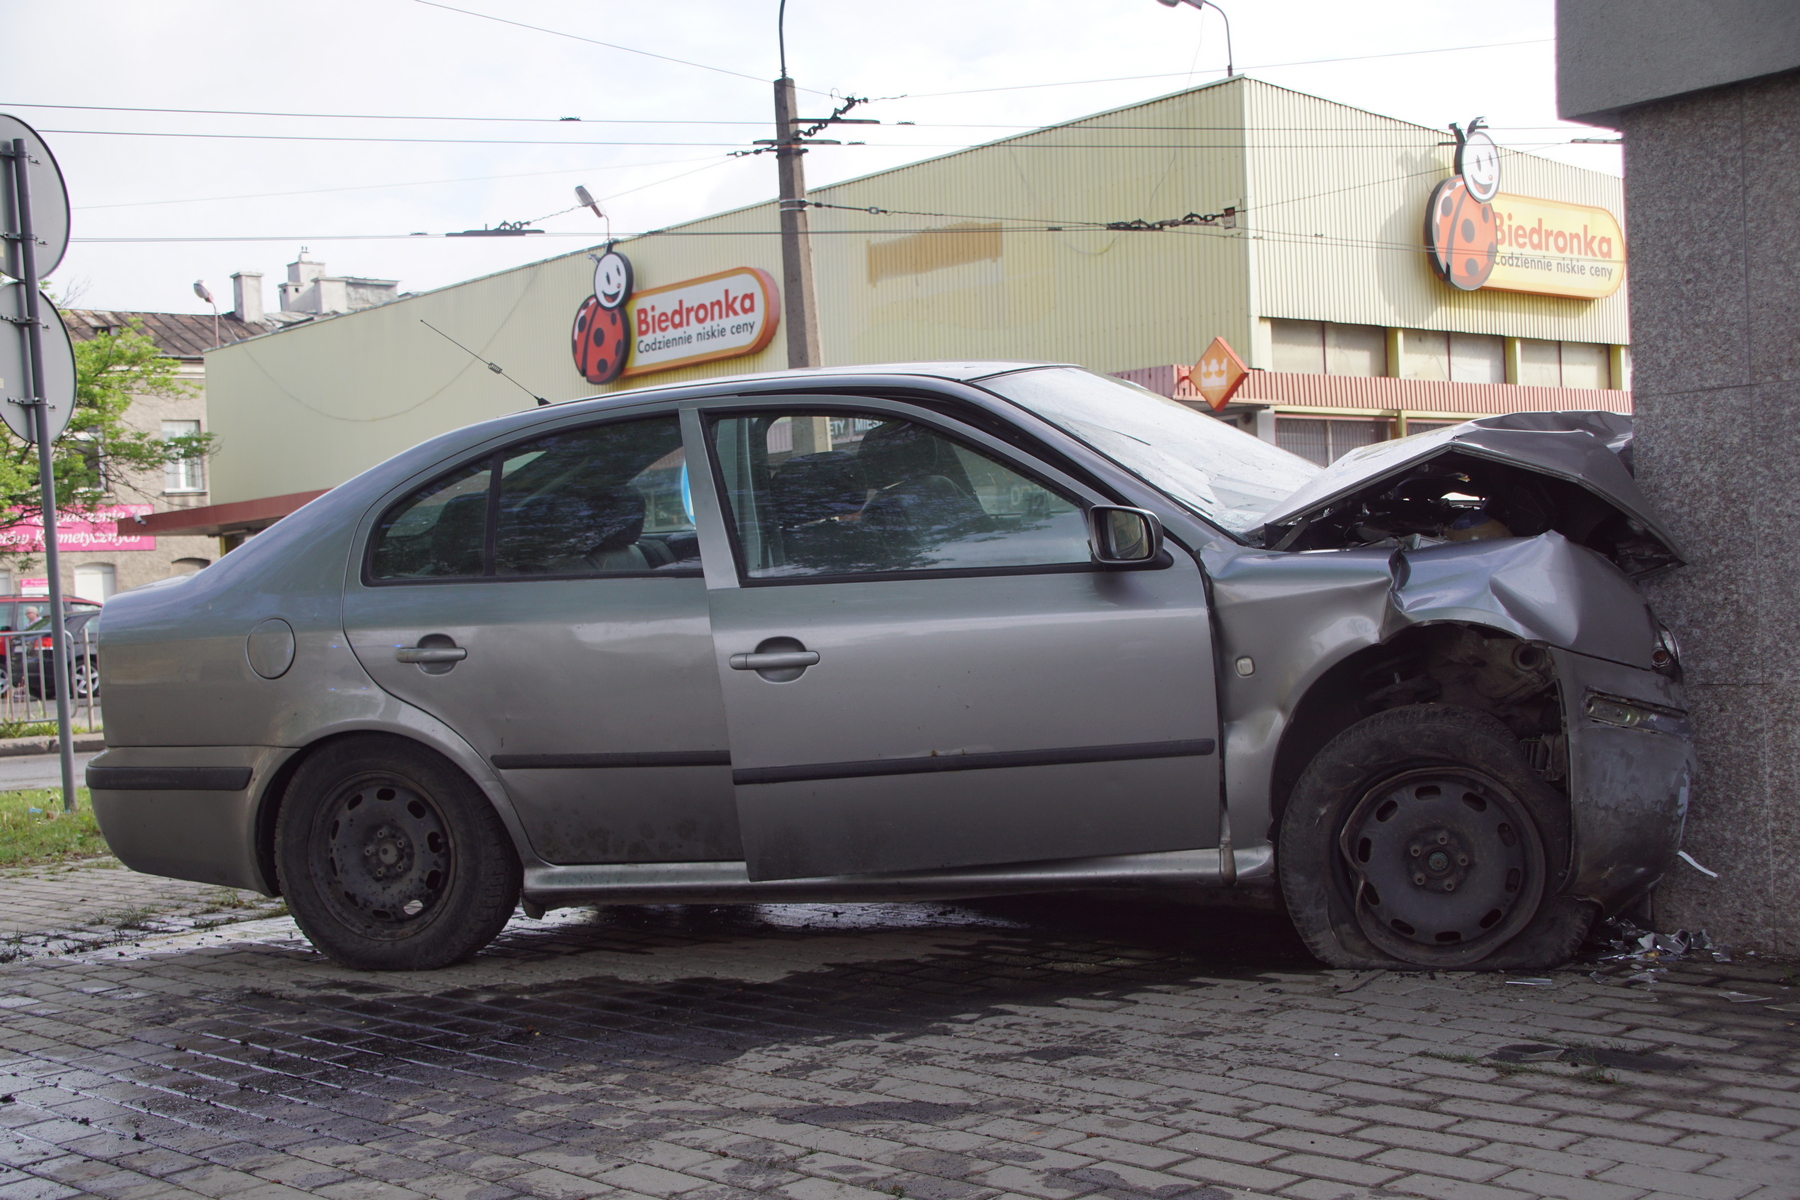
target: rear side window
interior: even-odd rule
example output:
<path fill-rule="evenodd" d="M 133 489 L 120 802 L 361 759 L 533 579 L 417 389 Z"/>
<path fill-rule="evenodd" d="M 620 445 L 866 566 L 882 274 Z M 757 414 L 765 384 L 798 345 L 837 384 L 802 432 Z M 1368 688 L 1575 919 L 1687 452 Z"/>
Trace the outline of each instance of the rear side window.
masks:
<path fill-rule="evenodd" d="M 378 581 L 539 577 L 562 578 L 645 573 L 694 573 L 700 563 L 678 420 L 671 416 L 563 431 L 509 447 L 433 482 L 396 504 L 379 522 L 370 559 L 370 576 Z"/>
<path fill-rule="evenodd" d="M 451 578 L 480 576 L 483 572 L 486 522 L 491 466 L 487 460 L 429 484 L 391 509 L 379 525 L 371 572 L 376 579 Z"/>

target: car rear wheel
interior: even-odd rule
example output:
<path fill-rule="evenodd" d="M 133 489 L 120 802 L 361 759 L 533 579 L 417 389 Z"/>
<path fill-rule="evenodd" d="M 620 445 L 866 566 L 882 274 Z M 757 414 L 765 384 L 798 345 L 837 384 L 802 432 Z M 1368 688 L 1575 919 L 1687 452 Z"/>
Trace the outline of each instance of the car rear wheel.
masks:
<path fill-rule="evenodd" d="M 345 966 L 371 970 L 434 969 L 467 959 L 494 938 L 509 919 L 519 896 L 522 871 L 509 834 L 484 795 L 456 768 L 436 753 L 399 738 L 360 736 L 327 745 L 302 764 L 287 791 L 276 825 L 277 871 L 283 894 L 300 928 L 319 951 Z"/>
<path fill-rule="evenodd" d="M 1281 885 L 1295 927 L 1317 958 L 1337 967 L 1548 968 L 1567 960 L 1576 951 L 1594 919 L 1592 907 L 1560 893 L 1569 843 L 1567 800 L 1543 782 L 1506 726 L 1484 713 L 1446 705 L 1415 705 L 1383 712 L 1354 725 L 1323 748 L 1299 780 L 1283 814 L 1278 852 Z"/>

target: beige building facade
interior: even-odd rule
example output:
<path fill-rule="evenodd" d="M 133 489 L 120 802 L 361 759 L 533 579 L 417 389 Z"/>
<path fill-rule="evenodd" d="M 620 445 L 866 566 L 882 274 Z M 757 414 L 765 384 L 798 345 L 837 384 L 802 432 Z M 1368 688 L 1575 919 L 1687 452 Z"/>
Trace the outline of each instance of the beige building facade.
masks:
<path fill-rule="evenodd" d="M 1590 234 L 1585 260 L 1539 226 L 1505 225 L 1506 201 L 1621 216 L 1621 180 L 1523 153 L 1498 151 L 1500 181 L 1498 262 L 1609 274 L 1611 293 L 1589 297 L 1454 287 L 1433 264 L 1427 215 L 1458 166 L 1452 135 L 1240 77 L 811 192 L 811 224 L 824 361 L 829 365 L 968 358 L 1074 362 L 1201 404 L 1192 366 L 1216 336 L 1225 338 L 1252 372 L 1221 415 L 1316 460 L 1430 424 L 1522 408 L 1630 408 L 1624 235 L 1600 267 Z M 570 328 L 597 286 L 588 248 L 555 258 L 224 346 L 207 354 L 212 426 L 223 445 L 210 465 L 213 507 L 191 527 L 228 534 L 264 526 L 307 498 L 428 437 L 527 405 L 661 383 L 786 367 L 785 339 L 777 334 L 755 353 L 591 384 L 575 364 Z M 617 243 L 634 268 L 636 295 L 746 267 L 780 278 L 777 211 L 770 201 Z M 463 355 L 424 322 L 474 350 Z M 517 385 L 486 369 L 498 362 Z"/>

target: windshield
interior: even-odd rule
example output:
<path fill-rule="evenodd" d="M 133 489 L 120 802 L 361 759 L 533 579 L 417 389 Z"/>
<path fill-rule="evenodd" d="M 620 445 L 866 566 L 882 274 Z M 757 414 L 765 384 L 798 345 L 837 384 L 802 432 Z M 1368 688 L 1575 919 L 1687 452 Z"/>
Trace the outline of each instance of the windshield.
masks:
<path fill-rule="evenodd" d="M 1260 527 L 1264 514 L 1320 471 L 1313 464 L 1195 410 L 1133 384 L 1076 368 L 1063 367 L 1023 371 L 984 379 L 980 384 L 1043 417 L 1207 520 L 1237 535 Z"/>

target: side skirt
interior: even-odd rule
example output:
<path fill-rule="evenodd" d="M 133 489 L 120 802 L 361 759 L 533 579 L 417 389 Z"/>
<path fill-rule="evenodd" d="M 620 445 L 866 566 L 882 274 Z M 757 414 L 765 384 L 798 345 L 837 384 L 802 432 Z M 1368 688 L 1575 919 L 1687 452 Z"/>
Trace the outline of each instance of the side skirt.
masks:
<path fill-rule="evenodd" d="M 1224 862 L 1219 848 L 900 873 L 751 882 L 742 861 L 656 864 L 538 865 L 525 868 L 523 895 L 528 902 L 547 909 L 589 903 L 788 903 L 822 901 L 893 901 L 948 900 L 1082 888 L 1217 887 L 1251 883 L 1273 877 L 1273 847 L 1231 850 L 1232 862 Z"/>

